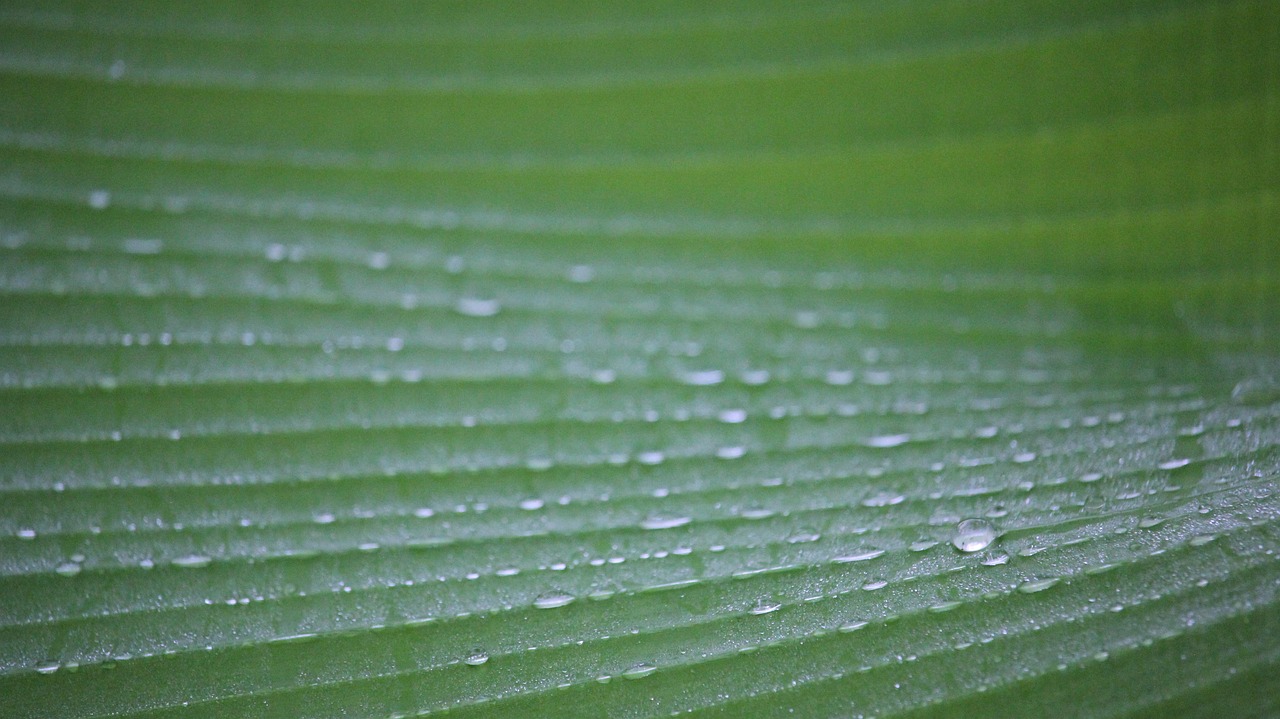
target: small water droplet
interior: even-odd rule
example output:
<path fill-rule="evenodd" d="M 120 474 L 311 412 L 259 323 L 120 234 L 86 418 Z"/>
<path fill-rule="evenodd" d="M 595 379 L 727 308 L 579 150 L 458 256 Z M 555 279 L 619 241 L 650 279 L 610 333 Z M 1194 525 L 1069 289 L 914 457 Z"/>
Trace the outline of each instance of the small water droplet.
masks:
<path fill-rule="evenodd" d="M 712 370 L 704 370 L 687 372 L 681 377 L 681 381 L 686 384 L 696 386 L 706 386 L 720 384 L 724 379 L 724 373 L 720 370 L 710 369 Z"/>
<path fill-rule="evenodd" d="M 856 631 L 868 626 L 869 622 L 865 621 L 853 621 L 842 625 L 837 629 L 841 633 L 848 633 Z"/>
<path fill-rule="evenodd" d="M 1037 593 L 1048 589 L 1058 584 L 1062 579 L 1055 577 L 1053 578 L 1037 579 L 1024 581 L 1017 588 L 1018 591 L 1025 594 Z"/>
<path fill-rule="evenodd" d="M 743 457 L 746 452 L 746 447 L 739 445 L 731 446 L 722 447 L 716 450 L 716 457 L 720 459 L 737 459 Z"/>
<path fill-rule="evenodd" d="M 1203 546 L 1213 541 L 1216 537 L 1213 535 L 1205 534 L 1207 535 L 1199 535 L 1192 537 L 1189 541 L 1190 546 L 1197 547 Z"/>
<path fill-rule="evenodd" d="M 906 434 L 893 434 L 891 435 L 883 435 L 873 436 L 865 440 L 866 446 L 874 448 L 888 448 L 900 446 L 910 440 L 910 436 Z"/>
<path fill-rule="evenodd" d="M 545 500 L 538 498 L 527 498 L 520 501 L 518 505 L 520 509 L 528 511 L 535 511 L 543 508 L 545 504 Z"/>
<path fill-rule="evenodd" d="M 814 530 L 806 528 L 802 528 L 795 533 L 788 537 L 786 541 L 791 544 L 809 543 L 818 541 L 821 537 L 820 533 Z"/>
<path fill-rule="evenodd" d="M 313 517 L 313 521 L 318 524 L 330 524 L 336 521 L 335 515 L 331 513 L 326 512 L 318 514 Z"/>
<path fill-rule="evenodd" d="M 73 577 L 81 573 L 82 567 L 79 563 L 73 562 L 65 562 L 58 565 L 55 570 L 56 574 L 66 577 Z"/>
<path fill-rule="evenodd" d="M 111 204 L 111 194 L 108 190 L 99 189 L 90 192 L 88 200 L 89 206 L 94 209 L 100 210 L 105 209 Z"/>
<path fill-rule="evenodd" d="M 880 549 L 871 549 L 835 557 L 833 561 L 837 563 L 848 563 L 866 561 L 876 558 L 884 554 L 886 550 Z"/>
<path fill-rule="evenodd" d="M 743 509 L 738 512 L 739 516 L 745 519 L 754 520 L 766 519 L 773 516 L 776 513 L 770 509 L 758 507 L 749 507 Z"/>
<path fill-rule="evenodd" d="M 781 603 L 761 599 L 756 605 L 751 608 L 750 613 L 754 615 L 761 615 L 770 613 L 776 611 L 782 607 Z"/>
<path fill-rule="evenodd" d="M 59 670 L 61 666 L 59 662 L 50 660 L 41 662 L 35 666 L 35 671 L 40 674 L 51 674 Z"/>
<path fill-rule="evenodd" d="M 884 588 L 888 584 L 887 580 L 879 579 L 877 580 L 872 580 L 867 582 L 862 585 L 862 590 L 872 591 Z"/>
<path fill-rule="evenodd" d="M 174 566 L 184 568 L 201 568 L 209 566 L 212 561 L 211 557 L 204 555 L 195 555 L 194 554 L 173 559 L 171 563 Z"/>
<path fill-rule="evenodd" d="M 551 609 L 565 606 L 576 600 L 573 596 L 559 592 L 550 592 L 540 596 L 535 599 L 534 604 L 535 608 L 542 609 Z"/>
<path fill-rule="evenodd" d="M 36 538 L 37 534 L 35 530 L 30 528 L 21 528 L 17 531 L 16 535 L 18 539 L 27 540 L 33 540 Z"/>
<path fill-rule="evenodd" d="M 718 417 L 719 421 L 730 424 L 735 424 L 744 422 L 747 417 L 747 413 L 745 409 L 727 409 L 719 412 Z"/>
<path fill-rule="evenodd" d="M 876 508 L 896 505 L 901 503 L 906 500 L 904 495 L 885 492 L 881 492 L 862 500 L 861 504 L 866 507 L 872 508 Z"/>
<path fill-rule="evenodd" d="M 657 667 L 651 663 L 641 662 L 633 665 L 621 673 L 622 678 L 631 680 L 643 678 L 648 676 L 656 671 Z"/>
<path fill-rule="evenodd" d="M 472 317 L 490 317 L 498 314 L 501 309 L 501 302 L 496 299 L 487 299 L 472 297 L 462 297 L 457 300 L 455 310 L 460 314 Z"/>
<path fill-rule="evenodd" d="M 1138 527 L 1143 529 L 1156 527 L 1163 523 L 1165 519 L 1161 517 L 1153 516 L 1146 516 L 1139 520 Z"/>
<path fill-rule="evenodd" d="M 962 552 L 969 553 L 976 552 L 986 548 L 996 539 L 995 529 L 989 521 L 982 519 L 965 519 L 958 523 L 952 541 L 953 546 Z"/>
<path fill-rule="evenodd" d="M 427 518 L 431 517 L 435 514 L 434 510 L 428 507 L 422 507 L 415 509 L 413 513 L 415 517 L 422 518 Z"/>
<path fill-rule="evenodd" d="M 1260 376 L 1245 379 L 1238 383 L 1234 388 L 1231 396 L 1233 401 L 1242 405 L 1266 405 L 1280 400 L 1280 382 L 1273 378 Z"/>
<path fill-rule="evenodd" d="M 984 566 L 997 566 L 1006 564 L 1010 561 L 1010 557 L 1007 553 L 1001 552 L 996 552 L 989 556 L 982 559 L 980 563 Z"/>
<path fill-rule="evenodd" d="M 463 660 L 466 665 L 475 667 L 486 664 L 489 660 L 488 654 L 480 651 L 475 651 Z"/>
<path fill-rule="evenodd" d="M 666 516 L 652 516 L 643 520 L 640 525 L 642 529 L 651 530 L 658 530 L 678 527 L 686 525 L 691 522 L 691 517 L 685 516 L 678 516 L 674 517 Z"/>

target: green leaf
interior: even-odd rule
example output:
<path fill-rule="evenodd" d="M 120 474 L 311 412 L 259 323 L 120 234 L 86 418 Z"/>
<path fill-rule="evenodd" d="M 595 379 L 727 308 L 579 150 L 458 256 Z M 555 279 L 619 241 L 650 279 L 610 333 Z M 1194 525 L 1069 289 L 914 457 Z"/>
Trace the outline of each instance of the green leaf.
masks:
<path fill-rule="evenodd" d="M 0 11 L 0 717 L 802 716 L 1272 716 L 1280 711 L 1280 63 L 1280 4 L 1264 0 L 894 0 L 879 3 L 747 2 L 233 3 L 14 0 Z"/>

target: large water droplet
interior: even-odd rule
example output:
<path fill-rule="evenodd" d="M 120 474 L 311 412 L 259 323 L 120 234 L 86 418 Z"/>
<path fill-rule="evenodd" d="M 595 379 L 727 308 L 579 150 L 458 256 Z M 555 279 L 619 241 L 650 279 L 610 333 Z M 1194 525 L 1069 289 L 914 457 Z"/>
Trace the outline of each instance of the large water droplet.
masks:
<path fill-rule="evenodd" d="M 952 539 L 952 544 L 959 550 L 966 553 L 976 552 L 986 548 L 995 540 L 996 536 L 995 530 L 991 523 L 983 519 L 965 519 L 957 524 L 956 531 Z"/>
<path fill-rule="evenodd" d="M 481 651 L 475 651 L 463 660 L 466 665 L 473 666 L 480 666 L 488 662 L 489 658 L 488 654 Z"/>
<path fill-rule="evenodd" d="M 562 607 L 572 603 L 575 599 L 573 596 L 559 592 L 550 592 L 539 596 L 535 599 L 534 604 L 535 608 L 542 609 L 550 609 Z"/>
<path fill-rule="evenodd" d="M 61 666 L 59 662 L 50 660 L 41 662 L 35 666 L 35 671 L 40 674 L 51 674 L 59 670 Z"/>

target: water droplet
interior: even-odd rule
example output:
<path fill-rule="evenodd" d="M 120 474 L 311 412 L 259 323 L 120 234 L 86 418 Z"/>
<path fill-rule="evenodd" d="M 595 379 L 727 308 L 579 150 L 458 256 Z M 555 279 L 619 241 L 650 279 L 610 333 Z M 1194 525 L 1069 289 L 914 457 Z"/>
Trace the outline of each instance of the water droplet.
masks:
<path fill-rule="evenodd" d="M 1048 589 L 1058 584 L 1061 580 L 1059 577 L 1030 580 L 1025 581 L 1018 586 L 1017 590 L 1022 593 L 1028 594 L 1040 592 Z"/>
<path fill-rule="evenodd" d="M 691 521 L 691 517 L 685 516 L 674 517 L 658 516 L 654 516 L 644 519 L 641 523 L 641 528 L 648 530 L 657 530 L 666 529 L 688 525 Z"/>
<path fill-rule="evenodd" d="M 687 372 L 680 378 L 682 382 L 689 385 L 700 386 L 706 386 L 720 384 L 724 379 L 724 373 L 720 370 L 713 370 L 706 370 Z"/>
<path fill-rule="evenodd" d="M 631 680 L 643 678 L 648 676 L 656 671 L 657 667 L 649 663 L 641 662 L 633 665 L 621 673 L 622 678 Z"/>
<path fill-rule="evenodd" d="M 735 424 L 744 422 L 747 417 L 747 413 L 745 409 L 727 409 L 719 412 L 718 417 L 719 421 L 730 424 Z"/>
<path fill-rule="evenodd" d="M 821 537 L 820 533 L 814 530 L 806 528 L 802 528 L 795 533 L 788 537 L 786 541 L 791 544 L 809 543 L 818 541 Z"/>
<path fill-rule="evenodd" d="M 37 534 L 35 530 L 30 528 L 21 528 L 17 531 L 16 535 L 18 539 L 27 540 L 32 540 L 36 538 Z"/>
<path fill-rule="evenodd" d="M 665 459 L 664 453 L 660 451 L 652 450 L 638 453 L 636 457 L 637 462 L 646 465 L 657 465 L 662 463 Z"/>
<path fill-rule="evenodd" d="M 59 670 L 61 666 L 59 662 L 50 660 L 41 662 L 35 666 L 35 671 L 40 674 L 51 674 Z"/>
<path fill-rule="evenodd" d="M 543 508 L 545 504 L 544 500 L 539 498 L 528 498 L 520 501 L 518 505 L 520 509 L 528 511 L 535 511 Z"/>
<path fill-rule="evenodd" d="M 867 582 L 862 585 L 862 590 L 872 591 L 884 588 L 888 584 L 887 580 L 879 579 L 877 580 L 872 580 Z"/>
<path fill-rule="evenodd" d="M 1244 405 L 1266 405 L 1280 400 L 1280 381 L 1269 377 L 1252 377 L 1239 382 L 1234 388 L 1231 395 L 1234 402 Z"/>
<path fill-rule="evenodd" d="M 775 513 L 773 510 L 759 507 L 748 507 L 739 511 L 739 516 L 745 519 L 754 520 L 758 520 L 772 517 Z"/>
<path fill-rule="evenodd" d="M 876 508 L 896 505 L 901 503 L 906 500 L 904 495 L 885 492 L 881 492 L 862 500 L 861 504 L 866 507 L 872 508 Z"/>
<path fill-rule="evenodd" d="M 108 190 L 99 189 L 90 192 L 88 200 L 89 206 L 94 209 L 100 210 L 105 209 L 111 204 L 111 194 Z"/>
<path fill-rule="evenodd" d="M 957 524 L 956 532 L 952 539 L 953 546 L 962 552 L 969 553 L 976 552 L 986 548 L 995 540 L 996 536 L 995 530 L 991 523 L 983 519 L 965 519 Z"/>
<path fill-rule="evenodd" d="M 336 518 L 334 514 L 325 512 L 318 514 L 313 517 L 313 521 L 318 524 L 330 524 L 336 521 Z"/>
<path fill-rule="evenodd" d="M 950 611 L 962 605 L 962 602 L 958 601 L 950 601 L 944 602 L 929 607 L 928 611 L 932 613 L 942 613 Z"/>
<path fill-rule="evenodd" d="M 551 609 L 565 606 L 576 600 L 573 596 L 559 592 L 549 592 L 536 598 L 534 602 L 534 607 L 540 609 Z"/>
<path fill-rule="evenodd" d="M 1197 547 L 1203 546 L 1213 541 L 1216 537 L 1213 535 L 1198 535 L 1189 539 L 1190 546 Z"/>
<path fill-rule="evenodd" d="M 435 514 L 434 510 L 428 507 L 422 507 L 415 509 L 413 513 L 415 517 L 422 518 L 427 518 L 431 517 Z"/>
<path fill-rule="evenodd" d="M 984 566 L 997 566 L 1006 564 L 1009 562 L 1010 558 L 1008 554 L 1003 552 L 996 552 L 989 556 L 982 559 L 980 563 Z"/>
<path fill-rule="evenodd" d="M 909 546 L 909 550 L 913 552 L 921 552 L 926 551 L 938 545 L 938 541 L 930 539 L 922 539 L 914 542 Z"/>
<path fill-rule="evenodd" d="M 746 452 L 746 447 L 739 445 L 733 446 L 722 447 L 716 450 L 716 457 L 720 459 L 737 459 L 743 457 Z"/>
<path fill-rule="evenodd" d="M 463 297 L 458 299 L 454 309 L 459 313 L 466 316 L 475 317 L 488 317 L 496 315 L 501 309 L 501 304 L 499 300 L 495 299 L 485 299 L 473 297 Z"/>
<path fill-rule="evenodd" d="M 864 441 L 866 446 L 874 448 L 889 448 L 899 446 L 909 441 L 910 436 L 906 434 L 894 434 L 892 435 L 883 435 L 873 436 Z"/>
<path fill-rule="evenodd" d="M 211 557 L 204 555 L 189 555 L 177 558 L 171 561 L 173 566 L 184 568 L 201 568 L 209 566 L 212 561 Z"/>
<path fill-rule="evenodd" d="M 871 549 L 836 557 L 833 561 L 837 563 L 848 563 L 866 561 L 876 558 L 884 554 L 886 550 L 880 549 Z"/>
<path fill-rule="evenodd" d="M 1171 470 L 1180 468 L 1189 465 L 1191 460 L 1186 458 L 1176 458 L 1159 463 L 1158 468 L 1162 470 Z"/>
<path fill-rule="evenodd" d="M 584 283 L 591 282 L 595 276 L 595 272 L 593 268 L 587 265 L 574 265 L 568 269 L 568 278 L 571 282 L 578 283 Z"/>
<path fill-rule="evenodd" d="M 869 622 L 865 621 L 853 621 L 842 625 L 837 629 L 841 633 L 848 633 L 856 631 L 868 626 Z"/>
<path fill-rule="evenodd" d="M 475 651 L 463 660 L 466 665 L 471 666 L 482 666 L 490 660 L 488 654 L 480 651 Z"/>
<path fill-rule="evenodd" d="M 1161 517 L 1153 516 L 1146 516 L 1139 520 L 1138 527 L 1143 529 L 1156 527 L 1163 523 L 1165 519 Z"/>
<path fill-rule="evenodd" d="M 754 615 L 761 615 L 773 612 L 781 608 L 781 603 L 761 599 L 756 605 L 751 608 L 750 613 Z"/>
<path fill-rule="evenodd" d="M 74 562 L 65 562 L 58 565 L 55 570 L 56 574 L 66 577 L 73 577 L 81 573 L 82 569 L 81 564 Z"/>

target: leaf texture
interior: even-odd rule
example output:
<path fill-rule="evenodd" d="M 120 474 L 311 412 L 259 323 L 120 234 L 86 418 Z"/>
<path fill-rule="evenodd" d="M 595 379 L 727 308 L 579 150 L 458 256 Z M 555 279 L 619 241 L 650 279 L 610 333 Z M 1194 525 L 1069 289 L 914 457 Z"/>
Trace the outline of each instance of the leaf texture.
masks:
<path fill-rule="evenodd" d="M 1280 712 L 1280 241 L 1280 5 L 1264 0 L 994 0 L 690 3 L 231 3 L 14 1 L 0 9 L 0 717 L 810 716 L 1273 716 Z"/>

